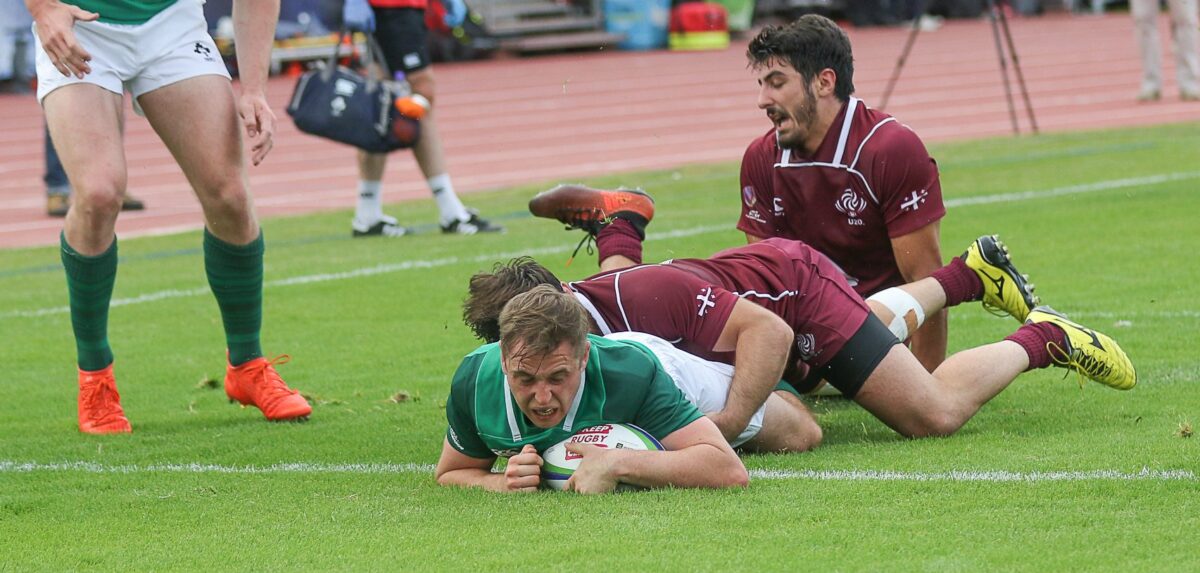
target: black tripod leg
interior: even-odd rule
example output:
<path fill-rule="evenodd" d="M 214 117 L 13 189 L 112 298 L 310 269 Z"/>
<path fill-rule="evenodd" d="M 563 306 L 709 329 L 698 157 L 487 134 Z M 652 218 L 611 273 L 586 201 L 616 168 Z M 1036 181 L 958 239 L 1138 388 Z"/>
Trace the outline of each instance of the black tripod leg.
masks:
<path fill-rule="evenodd" d="M 924 12 L 922 10 L 913 21 L 912 26 L 905 45 L 897 61 L 879 104 L 878 109 L 885 110 L 896 83 L 911 51 L 914 45 L 918 34 L 920 30 L 919 23 Z"/>
<path fill-rule="evenodd" d="M 1000 21 L 1007 44 L 1009 53 L 1012 60 L 1014 70 L 1031 125 L 1032 132 L 1037 135 L 1039 131 L 1036 121 L 1034 111 L 1024 79 L 1015 47 L 1009 28 L 1007 19 L 1002 11 L 999 13 Z"/>
<path fill-rule="evenodd" d="M 988 15 L 992 29 L 997 53 L 999 60 L 1001 74 L 1014 135 L 1020 134 L 1007 68 L 1007 60 L 1001 40 L 998 21 L 1003 15 L 999 6 L 992 0 L 988 0 Z"/>

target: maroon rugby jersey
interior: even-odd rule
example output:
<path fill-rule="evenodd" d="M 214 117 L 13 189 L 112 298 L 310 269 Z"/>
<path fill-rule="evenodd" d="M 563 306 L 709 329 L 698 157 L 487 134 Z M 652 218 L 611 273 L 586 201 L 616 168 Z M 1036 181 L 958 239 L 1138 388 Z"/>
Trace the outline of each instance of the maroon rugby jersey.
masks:
<path fill-rule="evenodd" d="M 677 259 L 658 264 L 641 265 L 600 274 L 567 285 L 569 289 L 585 307 L 603 334 L 627 331 L 644 332 L 668 340 L 686 352 L 711 360 L 734 364 L 733 353 L 713 350 L 739 296 L 764 307 L 785 320 L 796 334 L 793 356 L 815 368 L 826 364 L 863 323 L 869 310 L 846 282 L 838 268 L 824 256 L 800 242 L 775 238 L 726 250 L 706 259 Z"/>
<path fill-rule="evenodd" d="M 942 218 L 945 213 L 936 164 L 916 134 L 887 114 L 871 109 L 853 96 L 835 119 L 814 157 L 802 157 L 798 151 L 778 148 L 774 128 L 750 144 L 744 155 L 741 171 L 742 215 L 736 228 L 757 237 L 779 237 L 801 240 L 832 259 L 844 270 L 852 286 L 865 297 L 883 289 L 905 283 L 896 264 L 890 240 L 910 233 Z"/>

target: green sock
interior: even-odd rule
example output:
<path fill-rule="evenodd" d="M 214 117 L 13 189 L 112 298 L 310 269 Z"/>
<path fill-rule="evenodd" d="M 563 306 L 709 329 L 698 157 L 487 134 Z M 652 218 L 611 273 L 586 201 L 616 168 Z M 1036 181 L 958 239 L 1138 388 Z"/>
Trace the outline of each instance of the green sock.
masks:
<path fill-rule="evenodd" d="M 86 371 L 102 370 L 110 365 L 114 358 L 107 337 L 107 327 L 109 306 L 115 281 L 118 259 L 116 238 L 107 251 L 95 257 L 88 257 L 77 252 L 68 244 L 64 234 L 60 234 L 61 258 L 66 273 L 71 319 L 76 343 L 78 367 Z"/>
<path fill-rule="evenodd" d="M 206 275 L 211 288 L 219 305 L 223 321 L 230 363 L 236 366 L 262 356 L 260 337 L 262 318 L 263 263 L 264 243 L 262 233 L 251 243 L 240 246 L 227 243 L 212 235 L 206 227 L 203 242 Z"/>

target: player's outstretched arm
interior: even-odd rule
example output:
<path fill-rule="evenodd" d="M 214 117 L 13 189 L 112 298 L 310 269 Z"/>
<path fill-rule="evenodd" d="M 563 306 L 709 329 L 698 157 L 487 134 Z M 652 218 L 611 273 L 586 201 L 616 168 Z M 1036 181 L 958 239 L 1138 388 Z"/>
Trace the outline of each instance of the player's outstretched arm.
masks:
<path fill-rule="evenodd" d="M 720 412 L 708 414 L 723 435 L 732 441 L 745 429 L 754 413 L 762 406 L 779 381 L 785 368 L 794 335 L 791 328 L 778 316 L 759 306 L 743 299 L 737 301 L 722 331 L 714 350 L 720 352 L 735 350 L 737 357 L 737 365 L 731 383 L 725 407 Z"/>
<path fill-rule="evenodd" d="M 508 466 L 503 474 L 491 472 L 496 458 L 483 459 L 471 457 L 461 453 L 451 446 L 449 441 L 444 441 L 443 450 L 435 470 L 435 476 L 439 484 L 445 486 L 479 487 L 498 492 L 529 492 L 536 491 L 540 482 L 540 472 L 543 461 L 533 446 L 526 445 L 521 453 L 509 459 Z"/>
<path fill-rule="evenodd" d="M 566 489 L 582 493 L 605 493 L 613 491 L 619 482 L 647 487 L 727 488 L 732 487 L 745 487 L 749 481 L 748 474 L 740 459 L 710 420 L 702 417 L 673 432 L 660 441 L 667 451 L 636 451 L 625 449 L 606 449 L 586 444 L 573 443 L 566 445 L 569 451 L 583 456 L 583 461 L 569 480 Z"/>

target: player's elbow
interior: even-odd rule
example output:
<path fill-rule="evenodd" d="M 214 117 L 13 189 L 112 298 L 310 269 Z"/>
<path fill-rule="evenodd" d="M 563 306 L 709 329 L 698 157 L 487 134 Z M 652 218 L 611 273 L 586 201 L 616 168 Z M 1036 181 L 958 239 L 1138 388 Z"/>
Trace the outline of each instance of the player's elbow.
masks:
<path fill-rule="evenodd" d="M 724 456 L 723 462 L 719 468 L 714 468 L 710 475 L 714 477 L 713 487 L 726 488 L 746 488 L 749 484 L 749 474 L 741 460 L 737 455 L 730 451 L 728 455 Z"/>

